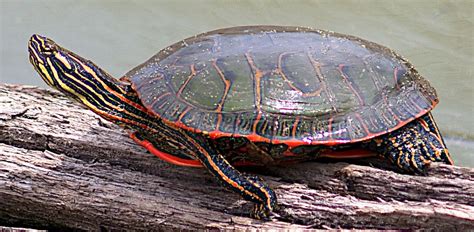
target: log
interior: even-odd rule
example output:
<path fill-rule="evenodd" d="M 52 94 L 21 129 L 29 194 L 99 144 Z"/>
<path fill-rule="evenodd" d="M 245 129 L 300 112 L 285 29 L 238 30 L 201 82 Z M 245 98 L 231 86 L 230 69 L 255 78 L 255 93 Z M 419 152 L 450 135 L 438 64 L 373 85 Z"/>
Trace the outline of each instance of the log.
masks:
<path fill-rule="evenodd" d="M 250 172 L 256 172 L 265 179 L 277 194 L 280 207 L 270 221 L 253 220 L 244 214 L 253 204 L 241 200 L 239 196 L 222 188 L 204 169 L 179 167 L 163 162 L 132 142 L 125 131 L 66 98 L 60 93 L 35 87 L 0 84 L 0 225 L 5 226 L 60 230 L 72 229 L 85 230 L 127 230 L 258 229 L 351 228 L 368 229 L 403 229 L 474 230 L 474 169 L 470 168 L 435 164 L 430 167 L 426 176 L 405 175 L 389 170 L 380 169 L 387 164 L 377 159 L 358 160 L 358 164 L 343 162 L 309 162 L 282 167 L 264 167 L 244 170 Z"/>

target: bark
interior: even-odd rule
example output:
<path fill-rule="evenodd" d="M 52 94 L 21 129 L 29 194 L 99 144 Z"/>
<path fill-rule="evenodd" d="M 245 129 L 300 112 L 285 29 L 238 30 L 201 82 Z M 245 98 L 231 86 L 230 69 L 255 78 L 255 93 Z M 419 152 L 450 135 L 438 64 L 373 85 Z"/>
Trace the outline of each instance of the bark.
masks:
<path fill-rule="evenodd" d="M 327 228 L 429 229 L 440 230 L 474 230 L 474 169 L 438 164 L 431 166 L 426 176 L 406 175 L 378 168 L 387 164 L 377 159 L 358 161 L 361 165 L 338 162 L 309 162 L 283 167 L 271 167 L 245 170 L 259 173 L 274 189 L 278 196 L 280 208 L 271 221 L 258 221 L 241 215 L 251 208 L 251 203 L 240 200 L 239 196 L 222 188 L 204 169 L 178 167 L 161 161 L 131 141 L 125 131 L 72 102 L 59 93 L 26 86 L 0 85 L 0 225 L 43 229 L 122 230 L 216 229 Z"/>

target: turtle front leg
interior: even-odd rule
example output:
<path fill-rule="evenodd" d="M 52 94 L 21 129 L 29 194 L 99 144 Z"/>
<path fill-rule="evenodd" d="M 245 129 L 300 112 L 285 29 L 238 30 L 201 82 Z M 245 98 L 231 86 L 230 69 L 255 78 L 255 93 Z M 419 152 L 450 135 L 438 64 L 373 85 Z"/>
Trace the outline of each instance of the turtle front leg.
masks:
<path fill-rule="evenodd" d="M 245 199 L 256 203 L 254 209 L 251 213 L 251 216 L 257 219 L 265 219 L 269 217 L 271 212 L 277 207 L 277 199 L 273 190 L 258 177 L 245 175 L 241 173 L 237 170 L 222 156 L 208 139 L 202 135 L 183 131 L 183 137 L 179 138 L 185 150 L 201 162 L 205 168 L 220 181 L 222 185 L 240 194 Z"/>
<path fill-rule="evenodd" d="M 136 132 L 129 134 L 132 139 L 163 160 L 177 165 L 195 167 L 205 167 L 212 174 L 226 187 L 238 193 L 245 199 L 256 203 L 254 209 L 251 213 L 251 216 L 258 219 L 263 219 L 268 218 L 270 214 L 277 204 L 276 196 L 272 189 L 258 177 L 244 175 L 237 170 L 222 156 L 211 142 L 203 135 L 185 131 L 178 128 L 169 127 L 165 129 L 154 131 L 153 135 Z M 186 155 L 189 159 L 180 158 L 181 155 Z"/>
<path fill-rule="evenodd" d="M 395 131 L 383 136 L 375 138 L 367 144 L 368 148 L 382 155 L 390 160 L 399 167 L 405 171 L 412 173 L 423 174 L 427 166 L 432 162 L 441 162 L 452 165 L 453 163 L 447 148 L 435 123 L 431 114 L 429 113 L 420 118 Z"/>

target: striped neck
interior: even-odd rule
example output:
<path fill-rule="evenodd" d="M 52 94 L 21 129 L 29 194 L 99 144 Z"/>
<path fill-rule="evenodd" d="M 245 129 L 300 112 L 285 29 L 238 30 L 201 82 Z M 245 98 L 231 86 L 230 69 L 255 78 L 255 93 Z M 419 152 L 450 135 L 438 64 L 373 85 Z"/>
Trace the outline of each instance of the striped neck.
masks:
<path fill-rule="evenodd" d="M 30 61 L 43 79 L 47 84 L 67 94 L 73 94 L 73 97 L 80 97 L 73 87 L 76 84 L 80 83 L 97 86 L 95 87 L 106 86 L 113 88 L 110 90 L 125 94 L 126 94 L 124 90 L 119 87 L 120 83 L 96 65 L 90 61 L 81 57 L 76 54 L 61 47 L 52 40 L 39 35 L 33 35 L 29 41 L 29 46 Z"/>
<path fill-rule="evenodd" d="M 131 90 L 128 83 L 123 83 L 115 79 L 92 62 L 59 46 L 53 41 L 45 37 L 38 35 L 33 35 L 29 42 L 29 60 L 45 82 L 49 85 L 88 107 L 93 111 L 106 119 L 122 126 L 139 129 L 148 129 L 147 125 L 150 120 L 156 120 L 148 112 L 138 99 L 131 94 Z"/>

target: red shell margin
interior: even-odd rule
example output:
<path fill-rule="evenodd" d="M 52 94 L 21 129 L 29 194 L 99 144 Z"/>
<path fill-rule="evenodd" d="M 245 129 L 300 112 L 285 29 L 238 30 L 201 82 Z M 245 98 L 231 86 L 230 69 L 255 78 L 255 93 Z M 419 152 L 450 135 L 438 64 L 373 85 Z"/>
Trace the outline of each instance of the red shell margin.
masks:
<path fill-rule="evenodd" d="M 286 144 L 290 148 L 299 146 L 304 145 L 318 145 L 333 146 L 342 144 L 346 144 L 359 142 L 371 139 L 378 136 L 389 133 L 398 129 L 412 121 L 420 117 L 430 111 L 438 104 L 439 100 L 435 99 L 432 103 L 430 109 L 425 109 L 421 111 L 416 115 L 407 120 L 399 122 L 397 125 L 385 131 L 377 133 L 370 133 L 366 136 L 362 138 L 351 140 L 339 140 L 333 139 L 321 141 L 314 141 L 308 142 L 301 140 L 293 138 L 285 140 L 271 139 L 255 134 L 244 135 L 218 131 L 217 130 L 211 131 L 204 131 L 194 128 L 188 126 L 181 122 L 176 122 L 170 121 L 164 118 L 160 115 L 153 111 L 150 106 L 146 105 L 142 102 L 142 103 L 148 111 L 151 114 L 159 118 L 166 124 L 173 127 L 173 126 L 195 133 L 200 133 L 207 136 L 212 139 L 215 139 L 223 137 L 244 137 L 248 139 L 253 142 L 262 142 L 274 144 Z M 132 83 L 132 87 L 135 91 L 140 99 L 142 99 L 141 94 L 137 91 L 134 83 Z"/>

